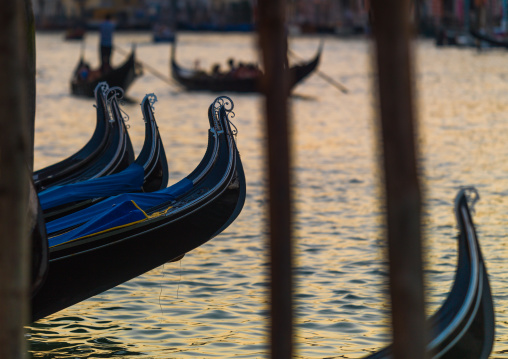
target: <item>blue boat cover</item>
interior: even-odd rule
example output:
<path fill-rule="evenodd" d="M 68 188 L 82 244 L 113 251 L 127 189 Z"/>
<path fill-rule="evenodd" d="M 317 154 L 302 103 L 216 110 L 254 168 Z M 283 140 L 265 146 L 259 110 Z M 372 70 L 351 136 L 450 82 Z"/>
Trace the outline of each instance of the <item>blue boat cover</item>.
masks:
<path fill-rule="evenodd" d="M 143 167 L 133 162 L 128 168 L 118 173 L 99 178 L 92 179 L 72 184 L 53 187 L 39 193 L 39 199 L 42 209 L 45 210 L 68 203 L 95 198 L 107 197 L 129 192 L 137 192 L 141 191 L 144 179 L 144 171 Z"/>
<path fill-rule="evenodd" d="M 62 243 L 88 235 L 128 224 L 134 222 L 128 222 L 134 218 L 136 222 L 142 215 L 146 217 L 143 212 L 157 205 L 175 200 L 178 196 L 193 188 L 193 184 L 191 180 L 186 178 L 173 185 L 165 189 L 150 193 L 131 193 L 114 196 L 87 208 L 47 223 L 46 225 L 48 236 L 52 234 L 80 224 L 80 227 L 76 228 L 71 231 L 65 233 L 66 237 L 61 237 L 62 235 L 49 239 L 50 246 Z M 124 208 L 129 208 L 129 215 L 124 213 Z M 135 206 L 135 210 L 128 206 Z M 118 208 L 118 212 L 114 210 Z M 61 240 L 57 238 L 64 238 Z"/>
<path fill-rule="evenodd" d="M 96 216 L 86 223 L 72 230 L 58 236 L 49 238 L 49 246 L 51 247 L 93 234 L 109 230 L 115 228 L 119 228 L 129 224 L 134 224 L 149 217 L 141 210 L 137 207 L 133 201 L 127 201 L 107 210 L 99 216 Z"/>

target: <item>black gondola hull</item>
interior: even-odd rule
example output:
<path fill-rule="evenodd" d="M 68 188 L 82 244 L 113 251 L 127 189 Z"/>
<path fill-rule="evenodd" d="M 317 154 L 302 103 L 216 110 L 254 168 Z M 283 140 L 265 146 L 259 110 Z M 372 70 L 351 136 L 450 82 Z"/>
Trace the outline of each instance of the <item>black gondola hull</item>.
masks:
<path fill-rule="evenodd" d="M 73 155 L 55 164 L 34 172 L 33 178 L 35 186 L 38 192 L 56 185 L 62 185 L 104 176 L 118 172 L 128 167 L 134 160 L 134 150 L 126 127 L 122 119 L 115 120 L 110 117 L 107 109 L 106 98 L 109 89 L 108 85 L 104 83 L 94 89 L 97 105 L 97 123 L 93 136 L 83 148 Z"/>
<path fill-rule="evenodd" d="M 468 204 L 468 193 L 478 196 L 477 192 L 473 189 L 462 189 L 457 196 L 455 204 L 455 212 L 459 229 L 458 244 L 458 263 L 453 286 L 441 308 L 428 320 L 430 331 L 430 338 L 426 349 L 428 358 L 437 359 L 488 359 L 493 346 L 495 326 L 493 302 L 487 271 L 482 255 Z M 365 358 L 367 359 L 387 359 L 392 357 L 392 348 L 389 346 Z"/>
<path fill-rule="evenodd" d="M 155 222 L 153 228 L 143 228 L 144 235 L 140 242 L 138 233 L 120 233 L 115 237 L 108 238 L 109 245 L 88 251 L 82 251 L 76 255 L 50 259 L 48 275 L 43 287 L 32 300 L 32 320 L 37 320 L 98 294 L 144 273 L 186 253 L 205 243 L 222 230 L 225 225 L 230 224 L 239 213 L 245 200 L 245 181 L 242 167 L 238 161 L 236 180 L 244 182 L 231 186 L 231 182 L 216 199 L 170 222 L 159 225 Z"/>
<path fill-rule="evenodd" d="M 134 162 L 144 168 L 144 181 L 140 191 L 147 192 L 153 192 L 167 187 L 169 173 L 167 160 L 164 148 L 153 113 L 149 100 L 151 95 L 147 95 L 142 103 L 143 117 L 145 121 L 145 140 L 139 155 Z M 106 198 L 91 198 L 74 202 L 69 202 L 55 207 L 44 209 L 44 219 L 48 222 L 73 213 L 97 203 Z M 110 99 L 111 107 L 111 111 L 116 122 L 123 122 L 123 118 L 116 98 Z"/>
<path fill-rule="evenodd" d="M 101 82 L 107 82 L 112 87 L 121 87 L 125 92 L 129 88 L 136 78 L 141 75 L 141 67 L 136 63 L 135 56 L 135 51 L 133 50 L 124 64 L 99 77 L 99 78 L 89 81 L 78 81 L 77 78 L 76 73 L 73 74 L 73 78 L 71 81 L 71 92 L 73 95 L 85 97 L 93 97 L 95 87 Z"/>
<path fill-rule="evenodd" d="M 483 34 L 471 28 L 470 33 L 471 35 L 478 40 L 483 41 L 484 41 L 493 47 L 501 47 L 508 48 L 508 41 L 505 41 L 497 39 L 486 34 Z"/>
<path fill-rule="evenodd" d="M 237 78 L 225 76 L 218 77 L 205 74 L 197 74 L 191 70 L 182 68 L 175 60 L 174 44 L 171 58 L 171 73 L 173 78 L 188 91 L 228 92 L 247 93 L 262 92 L 263 74 L 255 78 Z M 289 71 L 290 90 L 301 82 L 308 76 L 315 71 L 319 63 L 321 54 L 322 47 L 321 45 L 317 53 L 313 60 L 306 63 L 292 66 Z"/>
<path fill-rule="evenodd" d="M 111 288 L 181 256 L 211 239 L 229 226 L 240 213 L 246 197 L 246 184 L 243 169 L 226 113 L 226 103 L 221 96 L 210 107 L 209 112 L 210 128 L 208 140 L 209 145 L 200 164 L 184 179 L 193 186 L 173 199 L 165 199 L 163 203 L 154 203 L 144 210 L 144 216 L 126 224 L 85 234 L 74 239 L 63 240 L 59 244 L 58 233 L 69 230 L 69 226 L 51 231 L 50 262 L 48 276 L 43 286 L 32 300 L 33 320 L 37 320 Z M 118 202 L 112 202 L 106 205 L 113 207 L 127 201 L 120 198 Z M 76 220 L 71 227 L 75 227 L 81 224 Z"/>

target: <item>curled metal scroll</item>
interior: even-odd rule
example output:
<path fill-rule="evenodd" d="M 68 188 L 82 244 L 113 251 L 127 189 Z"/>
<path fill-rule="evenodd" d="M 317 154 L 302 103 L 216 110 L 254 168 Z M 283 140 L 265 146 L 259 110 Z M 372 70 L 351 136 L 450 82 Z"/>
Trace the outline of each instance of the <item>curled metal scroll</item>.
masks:
<path fill-rule="evenodd" d="M 106 94 L 107 104 L 108 102 L 108 108 L 110 112 L 112 111 L 111 103 L 115 98 L 121 106 L 124 104 L 123 100 L 125 92 L 124 91 L 121 87 L 116 86 L 109 89 Z M 121 116 L 124 123 L 128 122 L 130 118 L 128 114 L 123 110 L 119 107 L 118 107 Z M 113 118 L 113 114 L 111 113 L 111 118 Z M 129 128 L 129 126 L 126 127 Z"/>
<path fill-rule="evenodd" d="M 112 87 L 107 91 L 106 96 L 109 104 L 114 96 L 118 101 L 119 101 L 123 99 L 124 95 L 125 94 L 123 89 L 121 87 L 115 86 L 116 87 Z"/>
<path fill-rule="evenodd" d="M 231 132 L 232 134 L 235 138 L 235 140 L 238 133 L 238 129 L 237 128 L 232 121 L 229 120 L 229 117 L 228 120 L 228 121 L 231 127 L 232 127 Z"/>
<path fill-rule="evenodd" d="M 154 104 L 158 101 L 157 96 L 153 93 L 151 93 L 146 95 L 148 102 L 149 100 L 150 106 L 153 112 L 155 112 Z"/>
<path fill-rule="evenodd" d="M 100 90 L 106 98 L 109 88 L 109 86 L 107 82 L 103 81 L 98 84 Z"/>
<path fill-rule="evenodd" d="M 140 105 L 141 105 L 143 114 L 144 112 L 143 107 L 146 101 L 149 105 L 152 113 L 156 112 L 155 111 L 154 103 L 158 101 L 157 96 L 153 93 L 149 93 L 151 94 L 146 94 Z M 149 121 L 151 121 L 150 116 L 149 114 L 147 119 L 144 115 L 143 120 L 146 124 Z"/>
<path fill-rule="evenodd" d="M 232 100 L 227 96 L 221 96 L 216 98 L 212 104 L 213 115 L 215 127 L 216 131 L 221 131 L 219 116 L 220 110 L 223 109 L 225 110 L 228 121 L 230 115 L 233 119 L 235 117 L 235 113 L 233 112 L 234 104 Z"/>
<path fill-rule="evenodd" d="M 130 119 L 129 115 L 121 108 L 119 106 L 119 109 L 121 113 L 122 119 L 124 123 L 128 122 Z M 129 129 L 130 127 L 130 125 L 126 125 L 126 128 Z"/>
<path fill-rule="evenodd" d="M 480 198 L 480 197 L 479 193 L 475 187 L 464 187 L 463 189 L 468 202 L 471 213 L 475 214 L 475 208 L 474 208 L 476 203 Z"/>
<path fill-rule="evenodd" d="M 232 111 L 234 108 L 234 104 L 232 100 L 227 96 L 221 96 L 216 98 L 212 104 L 214 111 L 218 112 L 221 107 L 223 107 L 226 112 L 232 114 L 232 117 L 234 117 L 234 113 Z"/>

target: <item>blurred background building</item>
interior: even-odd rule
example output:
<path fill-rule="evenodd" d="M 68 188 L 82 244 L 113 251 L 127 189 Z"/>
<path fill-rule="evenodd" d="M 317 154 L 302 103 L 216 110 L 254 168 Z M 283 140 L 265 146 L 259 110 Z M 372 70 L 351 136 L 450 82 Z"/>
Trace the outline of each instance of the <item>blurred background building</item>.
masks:
<path fill-rule="evenodd" d="M 119 29 L 151 29 L 156 22 L 172 23 L 173 27 L 186 30 L 219 31 L 250 31 L 254 29 L 256 20 L 256 0 L 34 0 L 34 11 L 38 29 L 62 29 L 78 23 L 84 24 L 88 28 L 94 28 L 104 17 L 107 12 L 113 14 Z M 369 32 L 368 11 L 368 0 L 288 0 L 288 25 L 290 33 L 331 33 L 345 35 Z M 483 6 L 485 15 L 484 26 L 504 32 L 506 25 L 508 0 L 422 0 L 414 10 L 416 16 L 419 20 L 418 27 L 421 33 L 432 36 L 442 25 L 448 28 L 460 28 L 476 20 L 474 9 Z"/>

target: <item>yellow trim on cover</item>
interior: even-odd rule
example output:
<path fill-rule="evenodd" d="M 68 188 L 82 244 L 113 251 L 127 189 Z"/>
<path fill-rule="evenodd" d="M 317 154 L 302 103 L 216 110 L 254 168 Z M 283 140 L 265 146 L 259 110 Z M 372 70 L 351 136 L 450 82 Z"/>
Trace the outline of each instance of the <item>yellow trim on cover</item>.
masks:
<path fill-rule="evenodd" d="M 147 217 L 151 219 L 153 218 L 160 217 L 158 216 L 166 215 L 169 210 L 169 209 L 173 208 L 173 206 L 169 206 L 169 207 L 162 211 L 158 212 L 155 212 L 151 215 Z"/>
<path fill-rule="evenodd" d="M 137 221 L 118 226 L 103 230 L 103 231 L 96 232 L 80 237 L 76 238 L 72 240 L 55 245 L 49 247 L 51 248 L 76 241 L 82 239 L 90 237 L 96 235 L 108 232 L 113 230 L 122 228 L 142 222 L 152 217 L 148 216 L 132 199 L 131 201 L 137 209 L 138 208 L 144 215 L 146 217 L 142 219 Z M 60 235 L 51 237 L 52 238 L 58 237 Z M 59 234 L 61 235 L 67 233 L 66 231 L 65 233 Z"/>
<path fill-rule="evenodd" d="M 103 231 L 93 233 L 65 242 L 51 246 L 49 247 L 52 248 L 65 244 L 69 243 L 96 235 L 108 232 L 114 230 L 122 228 L 142 222 L 151 219 L 167 214 L 167 212 L 174 206 L 168 206 L 165 210 L 148 215 L 132 200 L 131 201 L 135 207 L 139 209 L 145 216 L 146 218 L 133 222 L 103 230 Z M 68 232 L 66 232 L 56 236 L 50 238 L 55 238 Z"/>

